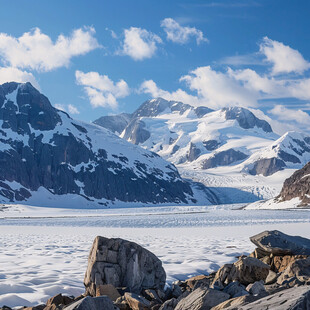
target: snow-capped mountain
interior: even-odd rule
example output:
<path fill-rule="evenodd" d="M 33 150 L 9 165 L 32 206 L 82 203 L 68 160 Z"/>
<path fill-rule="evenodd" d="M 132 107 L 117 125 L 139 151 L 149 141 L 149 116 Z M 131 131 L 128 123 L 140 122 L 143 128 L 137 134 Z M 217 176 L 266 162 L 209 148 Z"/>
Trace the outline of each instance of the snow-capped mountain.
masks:
<path fill-rule="evenodd" d="M 79 207 L 87 206 L 92 207 L 105 206 L 115 203 L 120 204 L 128 202 L 132 205 L 146 203 L 194 203 L 193 194 L 190 185 L 181 178 L 176 168 L 156 154 L 121 139 L 110 131 L 98 126 L 74 120 L 67 114 L 52 107 L 48 99 L 37 90 L 29 83 L 23 84 L 13 82 L 0 85 L 0 198 L 0 202 L 20 201 L 31 204 L 43 206 L 57 206 L 62 207 L 68 205 Z"/>
<path fill-rule="evenodd" d="M 266 121 L 256 117 L 254 113 L 247 109 L 239 107 L 225 108 L 215 111 L 205 107 L 195 107 L 179 102 L 159 98 L 146 101 L 133 113 L 120 136 L 126 140 L 156 153 L 177 166 L 182 175 L 195 181 L 202 182 L 209 187 L 215 186 L 215 190 L 226 189 L 231 187 L 240 189 L 244 192 L 253 194 L 252 200 L 260 198 L 268 198 L 278 193 L 284 179 L 296 169 L 302 167 L 310 158 L 310 137 L 300 133 L 290 132 L 281 137 L 272 131 L 271 125 Z M 108 128 L 105 122 L 101 122 L 100 125 Z M 227 200 L 223 202 L 235 202 L 235 200 Z M 241 199 L 240 203 L 250 198 Z M 266 179 L 269 175 L 269 180 L 266 184 Z"/>

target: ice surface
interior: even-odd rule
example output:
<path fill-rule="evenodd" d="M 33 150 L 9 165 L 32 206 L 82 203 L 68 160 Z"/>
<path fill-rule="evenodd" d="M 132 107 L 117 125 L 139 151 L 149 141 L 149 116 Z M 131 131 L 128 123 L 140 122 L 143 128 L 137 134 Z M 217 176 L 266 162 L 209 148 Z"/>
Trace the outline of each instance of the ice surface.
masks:
<path fill-rule="evenodd" d="M 4 304 L 11 306 L 35 305 L 44 302 L 50 297 L 58 293 L 78 295 L 84 291 L 83 280 L 87 264 L 88 253 L 95 236 L 118 237 L 134 241 L 156 254 L 162 261 L 167 274 L 168 284 L 177 279 L 182 279 L 199 274 L 206 274 L 219 268 L 222 264 L 235 261 L 238 255 L 251 253 L 255 246 L 249 242 L 249 237 L 266 229 L 278 229 L 288 234 L 299 235 L 310 238 L 310 210 L 283 211 L 261 210 L 230 210 L 240 208 L 240 205 L 201 207 L 162 207 L 98 210 L 40 208 L 20 205 L 10 206 L 5 205 L 1 207 L 0 232 L 0 307 Z"/>

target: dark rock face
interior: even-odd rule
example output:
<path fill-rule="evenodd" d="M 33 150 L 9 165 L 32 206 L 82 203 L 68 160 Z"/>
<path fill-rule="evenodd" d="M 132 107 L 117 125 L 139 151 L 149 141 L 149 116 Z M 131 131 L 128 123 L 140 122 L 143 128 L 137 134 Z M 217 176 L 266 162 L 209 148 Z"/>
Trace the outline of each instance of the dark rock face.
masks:
<path fill-rule="evenodd" d="M 225 108 L 221 110 L 225 112 L 226 118 L 228 120 L 237 120 L 240 126 L 241 127 L 245 129 L 253 128 L 255 127 L 260 128 L 266 132 L 268 133 L 273 131 L 269 123 L 263 120 L 257 118 L 253 113 L 248 110 L 244 108 L 236 107 L 232 107 L 234 108 Z"/>
<path fill-rule="evenodd" d="M 86 293 L 92 296 L 96 296 L 96 289 L 99 285 L 106 284 L 111 284 L 117 287 L 126 287 L 131 292 L 139 294 L 144 289 L 163 289 L 165 285 L 166 275 L 161 262 L 154 254 L 135 243 L 118 238 L 112 238 L 110 239 L 98 236 L 95 239 L 89 255 L 87 271 L 86 272 L 84 282 L 86 289 Z"/>
<path fill-rule="evenodd" d="M 93 122 L 95 124 L 105 128 L 108 129 L 114 133 L 121 134 L 125 128 L 129 123 L 132 117 L 132 115 L 127 113 L 122 113 L 118 115 L 105 116 L 101 117 Z"/>
<path fill-rule="evenodd" d="M 123 138 L 131 142 L 132 143 L 137 145 L 146 141 L 150 136 L 150 132 L 145 129 L 145 124 L 142 120 L 138 119 L 133 119 L 128 125 L 125 130 L 124 136 Z"/>
<path fill-rule="evenodd" d="M 293 236 L 287 235 L 279 231 L 276 230 L 272 231 L 265 231 L 256 235 L 251 237 L 250 240 L 260 249 L 268 253 L 275 255 L 310 255 L 310 240 L 299 236 Z"/>
<path fill-rule="evenodd" d="M 187 160 L 191 162 L 197 159 L 199 156 L 201 152 L 196 146 L 194 143 L 190 143 L 190 147 L 189 151 L 187 155 Z"/>
<path fill-rule="evenodd" d="M 207 140 L 209 141 L 205 141 L 204 140 L 203 145 L 208 151 L 212 151 L 217 149 L 219 147 L 220 143 L 216 140 Z"/>
<path fill-rule="evenodd" d="M 277 198 L 280 201 L 285 201 L 290 200 L 294 198 L 300 198 L 301 202 L 301 206 L 304 205 L 308 205 L 310 202 L 310 162 L 301 169 L 294 172 L 292 176 L 285 180 L 280 194 Z"/>
<path fill-rule="evenodd" d="M 247 158 L 247 155 L 239 151 L 237 151 L 233 149 L 228 150 L 217 153 L 212 157 L 205 160 L 202 165 L 202 168 L 205 169 L 213 168 L 219 166 L 224 166 L 244 159 Z"/>
<path fill-rule="evenodd" d="M 0 88 L 0 120 L 3 124 L 0 128 L 0 197 L 3 202 L 28 200 L 37 191 L 43 187 L 47 195 L 58 195 L 71 194 L 78 195 L 89 204 L 100 205 L 106 205 L 116 200 L 127 202 L 149 202 L 153 203 L 174 202 L 187 202 L 187 195 L 193 195 L 190 186 L 181 179 L 175 167 L 161 159 L 158 155 L 141 149 L 119 138 L 111 132 L 93 125 L 87 124 L 73 120 L 65 113 L 53 108 L 47 98 L 39 93 L 30 83 L 20 84 L 14 82 L 3 84 Z M 20 186 L 13 186 L 11 182 L 18 182 Z"/>
<path fill-rule="evenodd" d="M 207 114 L 214 111 L 214 110 L 211 109 L 207 107 L 199 106 L 201 107 L 196 107 L 194 110 L 196 115 L 197 115 L 198 118 L 202 118 L 203 117 Z"/>
<path fill-rule="evenodd" d="M 274 158 L 261 159 L 255 162 L 253 167 L 248 172 L 252 175 L 257 175 L 261 174 L 264 176 L 269 176 L 273 174 L 278 171 L 283 170 L 286 166 L 287 165 L 283 161 L 279 159 L 274 157 Z"/>

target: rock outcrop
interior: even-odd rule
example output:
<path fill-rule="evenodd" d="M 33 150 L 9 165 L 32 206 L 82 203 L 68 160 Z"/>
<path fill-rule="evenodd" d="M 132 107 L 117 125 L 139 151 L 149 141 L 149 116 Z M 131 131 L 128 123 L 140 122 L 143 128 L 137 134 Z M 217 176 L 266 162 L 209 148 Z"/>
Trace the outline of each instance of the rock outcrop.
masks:
<path fill-rule="evenodd" d="M 153 153 L 131 144 L 99 126 L 88 124 L 71 119 L 68 114 L 54 108 L 46 97 L 37 90 L 29 83 L 21 84 L 12 82 L 0 85 L 0 202 L 7 202 L 24 201 L 42 206 L 59 206 L 60 198 L 63 205 L 76 203 L 82 206 L 98 207 L 119 202 L 146 203 L 188 203 L 192 194 L 191 187 L 187 182 L 183 181 L 175 167 Z M 71 199 L 73 194 L 76 202 Z"/>
<path fill-rule="evenodd" d="M 277 201 L 281 202 L 290 200 L 297 197 L 300 201 L 300 206 L 306 206 L 310 204 L 310 185 L 309 187 L 310 179 L 310 162 L 303 167 L 299 170 L 295 171 L 292 176 L 285 180 L 281 191 L 279 196 L 277 197 Z"/>
<path fill-rule="evenodd" d="M 279 231 L 276 230 L 272 231 L 265 231 L 261 233 L 254 236 L 250 237 L 251 242 L 252 242 L 260 249 L 270 254 L 277 255 L 310 255 L 310 240 L 299 236 L 293 236 L 287 235 Z"/>
<path fill-rule="evenodd" d="M 98 286 L 105 284 L 111 284 L 116 287 L 127 287 L 128 291 L 139 294 L 144 289 L 163 289 L 165 285 L 166 275 L 161 262 L 154 254 L 133 242 L 117 238 L 110 239 L 98 236 L 95 239 L 89 255 L 87 271 L 86 272 L 84 282 L 86 289 L 86 293 L 92 296 L 96 296 L 96 290 Z"/>

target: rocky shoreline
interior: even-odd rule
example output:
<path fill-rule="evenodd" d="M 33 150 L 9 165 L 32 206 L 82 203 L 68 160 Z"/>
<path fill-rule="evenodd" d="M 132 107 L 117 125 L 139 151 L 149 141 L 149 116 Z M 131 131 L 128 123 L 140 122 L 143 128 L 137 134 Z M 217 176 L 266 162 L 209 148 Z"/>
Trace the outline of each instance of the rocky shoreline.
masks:
<path fill-rule="evenodd" d="M 76 297 L 59 294 L 51 298 L 44 304 L 21 309 L 28 310 L 71 310 L 75 309 L 86 310 L 114 310 L 118 309 L 131 310 L 149 309 L 154 310 L 199 310 L 210 309 L 214 310 L 229 309 L 310 309 L 310 240 L 296 236 L 290 236 L 278 231 L 266 231 L 249 238 L 258 247 L 248 256 L 241 256 L 232 264 L 225 264 L 217 272 L 207 275 L 199 275 L 183 281 L 174 282 L 171 286 L 166 286 L 166 274 L 161 262 L 154 254 L 133 242 L 118 238 L 112 238 L 96 237 L 91 248 L 84 280 L 85 291 L 83 295 Z M 4 304 L 1 309 L 10 310 Z"/>

